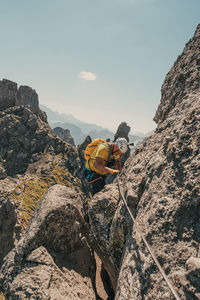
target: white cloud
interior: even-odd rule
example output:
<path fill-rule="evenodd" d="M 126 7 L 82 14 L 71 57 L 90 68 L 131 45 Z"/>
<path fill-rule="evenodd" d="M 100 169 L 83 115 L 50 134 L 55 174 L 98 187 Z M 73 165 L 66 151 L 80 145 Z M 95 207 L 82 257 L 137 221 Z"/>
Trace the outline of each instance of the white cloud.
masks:
<path fill-rule="evenodd" d="M 87 72 L 81 71 L 83 72 L 80 72 L 78 76 L 80 76 L 78 77 L 86 80 L 96 80 L 97 76 L 93 73 L 91 72 Z"/>

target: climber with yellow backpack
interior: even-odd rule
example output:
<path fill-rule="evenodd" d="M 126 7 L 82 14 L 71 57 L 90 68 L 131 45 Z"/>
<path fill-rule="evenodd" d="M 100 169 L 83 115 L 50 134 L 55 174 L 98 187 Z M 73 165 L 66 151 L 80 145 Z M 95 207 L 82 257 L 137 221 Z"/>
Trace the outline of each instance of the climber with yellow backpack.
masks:
<path fill-rule="evenodd" d="M 105 182 L 105 178 L 108 173 L 112 175 L 117 174 L 120 170 L 120 156 L 128 150 L 128 141 L 124 138 L 117 138 L 116 142 L 110 143 L 103 139 L 98 138 L 92 141 L 86 148 L 84 154 L 85 161 L 86 161 L 84 170 L 86 181 L 92 188 L 92 193 L 93 195 L 103 189 Z M 116 169 L 111 168 L 110 166 L 115 160 Z"/>

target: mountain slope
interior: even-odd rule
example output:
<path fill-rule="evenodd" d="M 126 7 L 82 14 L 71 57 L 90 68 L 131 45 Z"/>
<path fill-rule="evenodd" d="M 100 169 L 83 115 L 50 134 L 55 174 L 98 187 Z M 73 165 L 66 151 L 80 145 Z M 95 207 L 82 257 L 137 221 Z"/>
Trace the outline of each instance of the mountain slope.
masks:
<path fill-rule="evenodd" d="M 50 109 L 47 107 L 41 104 L 40 105 L 41 109 L 47 113 L 48 117 L 48 121 L 51 126 L 55 123 L 59 122 L 64 123 L 68 123 L 75 125 L 80 128 L 83 133 L 83 134 L 87 135 L 88 133 L 89 132 L 93 130 L 99 131 L 104 129 L 104 128 L 95 124 L 91 124 L 89 123 L 83 122 L 77 119 L 71 115 L 69 114 L 59 113 Z M 65 129 L 67 129 L 66 127 Z"/>
<path fill-rule="evenodd" d="M 56 127 L 60 127 L 64 129 L 68 129 L 69 130 L 71 135 L 74 139 L 76 145 L 78 145 L 82 144 L 85 139 L 88 135 L 93 139 L 101 137 L 101 138 L 113 140 L 114 136 L 114 132 L 100 126 L 83 122 L 75 118 L 71 115 L 66 114 L 62 114 L 52 110 L 45 106 L 40 104 L 40 108 L 47 113 L 48 121 L 52 128 L 53 129 Z M 134 142 L 141 138 L 144 134 L 142 133 L 138 133 L 134 134 L 130 134 L 129 137 L 130 142 Z"/>

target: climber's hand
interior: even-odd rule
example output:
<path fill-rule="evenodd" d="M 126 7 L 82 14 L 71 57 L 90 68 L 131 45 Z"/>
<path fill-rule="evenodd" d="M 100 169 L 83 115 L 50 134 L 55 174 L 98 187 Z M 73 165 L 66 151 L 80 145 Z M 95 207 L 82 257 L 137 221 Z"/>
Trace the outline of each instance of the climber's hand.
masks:
<path fill-rule="evenodd" d="M 112 175 L 120 173 L 119 172 L 119 170 L 111 169 L 110 170 L 110 174 Z"/>

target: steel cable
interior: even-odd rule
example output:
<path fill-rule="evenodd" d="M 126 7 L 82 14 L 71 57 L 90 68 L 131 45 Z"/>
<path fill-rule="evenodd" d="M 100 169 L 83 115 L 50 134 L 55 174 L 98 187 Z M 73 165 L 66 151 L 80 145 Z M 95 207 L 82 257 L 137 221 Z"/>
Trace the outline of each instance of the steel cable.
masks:
<path fill-rule="evenodd" d="M 180 298 L 174 289 L 170 281 L 165 273 L 156 257 L 146 239 L 140 229 L 134 217 L 129 208 L 126 200 L 123 193 L 122 192 L 119 180 L 119 176 L 117 176 L 117 180 L 119 189 L 121 195 L 126 208 L 131 218 L 134 223 L 137 232 L 138 232 L 147 248 L 157 266 L 162 275 L 171 291 L 174 296 L 176 300 L 181 300 Z"/>

